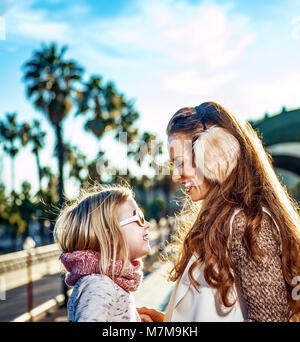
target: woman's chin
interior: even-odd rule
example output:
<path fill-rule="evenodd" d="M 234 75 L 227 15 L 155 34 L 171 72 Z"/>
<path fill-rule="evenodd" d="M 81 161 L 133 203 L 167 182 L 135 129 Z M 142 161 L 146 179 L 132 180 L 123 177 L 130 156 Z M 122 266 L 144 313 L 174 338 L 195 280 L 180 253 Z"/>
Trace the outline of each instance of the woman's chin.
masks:
<path fill-rule="evenodd" d="M 196 202 L 202 199 L 200 198 L 192 198 L 190 199 L 194 202 Z"/>

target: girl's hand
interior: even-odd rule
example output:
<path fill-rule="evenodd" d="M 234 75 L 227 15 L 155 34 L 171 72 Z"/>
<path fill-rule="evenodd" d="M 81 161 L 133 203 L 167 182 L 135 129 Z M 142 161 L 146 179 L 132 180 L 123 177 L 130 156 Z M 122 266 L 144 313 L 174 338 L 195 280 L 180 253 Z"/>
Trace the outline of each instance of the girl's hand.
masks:
<path fill-rule="evenodd" d="M 163 322 L 165 314 L 162 312 L 158 311 L 154 309 L 151 309 L 144 307 L 140 308 L 137 308 L 138 314 L 139 312 L 140 317 L 143 322 Z"/>
<path fill-rule="evenodd" d="M 154 322 L 149 315 L 143 314 L 139 314 L 140 318 L 142 322 Z"/>

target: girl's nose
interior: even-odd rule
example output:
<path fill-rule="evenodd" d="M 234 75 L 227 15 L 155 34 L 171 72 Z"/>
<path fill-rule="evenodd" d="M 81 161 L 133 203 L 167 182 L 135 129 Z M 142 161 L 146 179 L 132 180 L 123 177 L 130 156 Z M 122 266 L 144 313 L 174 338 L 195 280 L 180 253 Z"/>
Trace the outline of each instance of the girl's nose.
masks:
<path fill-rule="evenodd" d="M 174 169 L 172 176 L 172 181 L 175 183 L 180 181 L 182 177 L 182 172 L 179 172 L 179 170 Z"/>

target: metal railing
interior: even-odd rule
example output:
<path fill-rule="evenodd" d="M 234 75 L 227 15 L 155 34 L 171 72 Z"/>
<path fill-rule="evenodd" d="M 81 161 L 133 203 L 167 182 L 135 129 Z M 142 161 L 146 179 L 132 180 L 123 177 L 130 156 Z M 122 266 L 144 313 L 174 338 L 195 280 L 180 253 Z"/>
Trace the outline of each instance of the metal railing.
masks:
<path fill-rule="evenodd" d="M 30 252 L 24 250 L 1 255 L 0 256 L 0 276 L 5 282 L 7 291 L 19 286 L 26 285 L 29 281 L 27 273 L 28 263 L 28 259 L 30 256 L 30 264 L 32 277 L 32 281 L 36 281 L 47 275 L 63 272 L 63 267 L 59 261 L 59 257 L 61 252 L 57 244 L 53 244 L 37 247 L 30 250 Z M 170 234 L 172 234 L 174 221 L 173 217 L 163 218 L 158 222 L 151 220 L 150 238 L 151 252 L 145 259 L 144 265 L 146 273 L 153 271 L 152 265 L 157 259 L 166 242 L 170 240 Z"/>
<path fill-rule="evenodd" d="M 61 252 L 58 245 L 52 244 L 6 254 L 0 256 L 0 279 L 6 290 L 7 291 L 23 285 L 27 285 L 27 312 L 14 319 L 17 321 L 31 321 L 35 320 L 46 311 L 55 306 L 59 305 L 67 299 L 66 294 L 61 293 L 55 298 L 49 298 L 48 301 L 37 307 L 33 306 L 34 300 L 33 283 L 48 275 L 63 273 L 63 267 L 59 260 Z M 151 220 L 150 237 L 151 253 L 144 258 L 144 272 L 147 274 L 139 291 L 135 294 L 137 302 L 146 305 L 154 305 L 153 300 L 153 291 L 155 291 L 155 284 L 160 284 L 160 296 L 155 295 L 157 308 L 160 303 L 165 299 L 170 291 L 172 284 L 167 283 L 160 273 L 165 270 L 166 266 L 159 267 L 158 258 L 160 254 L 169 240 L 173 230 L 174 219 L 171 217 L 167 219 L 163 217 L 158 223 L 154 220 Z"/>
<path fill-rule="evenodd" d="M 21 250 L 23 251 L 14 252 L 2 255 L 0 255 L 0 275 L 6 272 L 15 271 L 22 268 L 27 267 L 27 258 L 28 254 L 26 250 Z M 60 255 L 60 251 L 57 244 L 52 244 L 48 245 L 42 246 L 32 249 L 32 265 L 44 262 L 54 258 L 58 259 L 59 255 Z"/>

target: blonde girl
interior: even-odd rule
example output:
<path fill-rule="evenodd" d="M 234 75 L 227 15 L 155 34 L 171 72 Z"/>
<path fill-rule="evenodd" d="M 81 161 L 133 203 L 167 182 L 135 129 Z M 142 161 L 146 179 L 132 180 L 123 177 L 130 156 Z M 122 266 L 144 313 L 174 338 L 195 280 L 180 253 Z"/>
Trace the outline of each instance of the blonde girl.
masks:
<path fill-rule="evenodd" d="M 139 310 L 143 320 L 154 321 L 281 321 L 296 320 L 299 315 L 299 296 L 295 291 L 300 270 L 300 230 L 299 205 L 290 197 L 274 171 L 271 157 L 265 150 L 259 137 L 249 123 L 242 123 L 231 113 L 219 104 L 212 102 L 207 102 L 195 107 L 185 107 L 176 112 L 168 124 L 167 131 L 170 147 L 170 158 L 174 165 L 172 180 L 181 183 L 185 188 L 189 199 L 178 228 L 179 249 L 178 258 L 170 275 L 171 280 L 176 281 L 176 286 L 171 298 L 166 314 L 145 308 Z"/>
<path fill-rule="evenodd" d="M 94 321 L 103 322 L 140 321 L 135 306 L 133 292 L 137 290 L 142 280 L 142 264 L 140 258 L 149 253 L 150 249 L 148 237 L 149 224 L 144 217 L 134 198 L 133 192 L 127 187 L 121 186 L 102 186 L 99 191 L 86 191 L 75 203 L 68 205 L 62 210 L 57 220 L 54 231 L 55 238 L 63 252 L 60 259 L 68 272 L 66 279 L 66 284 L 74 288 L 68 302 L 68 321 Z"/>

